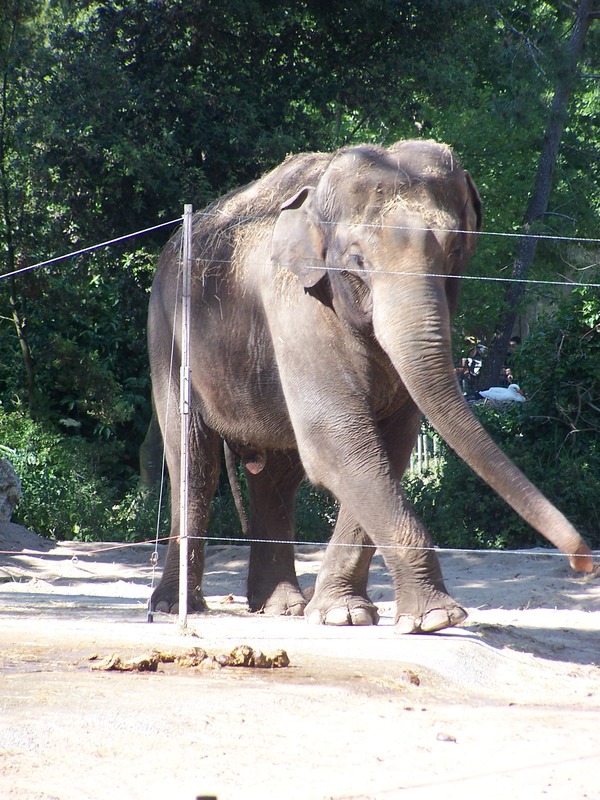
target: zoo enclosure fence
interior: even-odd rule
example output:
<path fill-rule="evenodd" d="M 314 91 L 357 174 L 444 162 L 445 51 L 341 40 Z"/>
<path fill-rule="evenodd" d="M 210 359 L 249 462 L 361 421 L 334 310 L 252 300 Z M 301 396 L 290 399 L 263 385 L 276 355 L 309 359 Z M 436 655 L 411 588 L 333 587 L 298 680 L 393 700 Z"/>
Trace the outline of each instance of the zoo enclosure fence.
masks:
<path fill-rule="evenodd" d="M 438 436 L 423 424 L 419 433 L 416 444 L 411 454 L 408 468 L 408 472 L 414 475 L 418 475 L 423 473 L 429 469 L 440 465 L 443 459 L 442 446 Z"/>
<path fill-rule="evenodd" d="M 434 431 L 424 424 L 419 433 L 415 447 L 409 461 L 408 472 L 412 474 L 422 474 L 442 463 L 444 456 L 443 445 Z M 183 222 L 186 214 L 186 208 L 183 216 L 122 236 L 66 254 L 20 268 L 11 272 L 0 274 L 0 281 L 65 260 L 80 256 L 145 234 Z M 520 283 L 530 285 L 543 285 L 600 288 L 598 283 L 580 283 L 563 280 L 535 280 L 511 277 L 472 275 L 451 276 L 461 280 L 506 283 Z M 570 237 L 510 232 L 480 231 L 478 236 L 498 236 L 516 238 L 532 238 L 592 244 L 600 244 L 600 239 L 592 239 L 585 237 Z M 159 538 L 158 525 L 154 542 L 155 552 Z M 140 546 L 136 544 L 121 544 L 120 547 Z M 449 276 L 432 274 L 426 277 L 447 277 Z M 487 554 L 495 554 L 500 551 L 487 550 Z M 453 231 L 457 233 L 467 233 L 467 231 Z M 548 555 L 560 555 L 557 553 L 548 553 Z M 596 265 L 591 263 L 588 269 Z M 473 552 L 482 553 L 481 549 Z M 471 552 L 465 549 L 460 552 Z M 327 545 L 323 541 L 322 546 Z"/>

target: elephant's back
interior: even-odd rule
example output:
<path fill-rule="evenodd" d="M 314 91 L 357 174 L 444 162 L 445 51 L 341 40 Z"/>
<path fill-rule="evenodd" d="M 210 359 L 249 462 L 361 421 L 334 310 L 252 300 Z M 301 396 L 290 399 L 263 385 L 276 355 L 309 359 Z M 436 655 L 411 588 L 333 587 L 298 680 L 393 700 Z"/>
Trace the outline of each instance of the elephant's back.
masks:
<path fill-rule="evenodd" d="M 334 156 L 326 153 L 303 153 L 290 156 L 274 169 L 255 181 L 222 197 L 209 206 L 204 213 L 211 214 L 230 224 L 246 224 L 256 218 L 276 218 L 283 203 L 305 186 L 316 184 Z"/>
<path fill-rule="evenodd" d="M 220 280 L 228 273 L 235 269 L 236 252 L 248 247 L 253 238 L 257 241 L 274 223 L 282 204 L 306 185 L 315 185 L 331 161 L 333 155 L 322 153 L 306 153 L 290 156 L 281 164 L 255 181 L 224 195 L 203 209 L 194 213 L 192 225 L 194 276 L 201 279 L 203 284 Z M 178 229 L 162 250 L 156 272 L 152 294 L 164 298 L 172 293 L 181 253 L 182 230 Z"/>

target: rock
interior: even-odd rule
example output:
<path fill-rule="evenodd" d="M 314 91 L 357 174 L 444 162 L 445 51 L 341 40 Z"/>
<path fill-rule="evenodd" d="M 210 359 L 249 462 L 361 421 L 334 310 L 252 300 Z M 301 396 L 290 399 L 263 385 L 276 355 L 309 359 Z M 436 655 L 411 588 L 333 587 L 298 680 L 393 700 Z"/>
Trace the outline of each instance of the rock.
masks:
<path fill-rule="evenodd" d="M 99 659 L 97 654 L 92 655 L 89 660 L 94 662 L 91 669 L 98 671 L 144 672 L 156 672 L 160 661 L 159 653 L 154 652 L 152 653 L 128 659 L 123 658 L 114 653 L 109 656 Z"/>
<path fill-rule="evenodd" d="M 0 522 L 10 522 L 14 510 L 21 496 L 21 483 L 11 463 L 6 458 L 0 457 Z"/>
<path fill-rule="evenodd" d="M 255 650 L 247 645 L 240 645 L 232 650 L 227 659 L 227 666 L 263 668 L 280 668 L 289 666 L 290 662 L 288 655 L 284 650 L 278 650 L 270 654 L 265 654 L 261 651 Z"/>
<path fill-rule="evenodd" d="M 54 542 L 44 538 L 22 526 L 15 523 L 0 521 L 0 542 L 4 551 L 10 551 L 19 552 L 26 549 L 37 551 L 48 551 L 54 547 Z"/>
<path fill-rule="evenodd" d="M 184 667 L 194 667 L 202 665 L 202 662 L 210 656 L 201 648 L 195 648 L 194 650 L 187 653 L 181 654 L 174 659 L 177 666 Z M 165 660 L 163 656 L 162 660 Z"/>
<path fill-rule="evenodd" d="M 408 683 L 415 686 L 420 686 L 420 679 L 417 673 L 409 669 L 405 669 L 401 674 L 399 680 L 405 683 Z"/>
<path fill-rule="evenodd" d="M 240 645 L 227 654 L 208 655 L 202 648 L 195 648 L 190 651 L 177 654 L 155 650 L 151 653 L 136 657 L 124 658 L 115 653 L 102 658 L 96 653 L 88 657 L 89 662 L 93 662 L 91 668 L 98 671 L 145 672 L 156 672 L 160 663 L 172 663 L 179 667 L 190 668 L 198 668 L 202 670 L 219 670 L 225 667 L 280 668 L 289 666 L 290 662 L 288 655 L 284 650 L 277 650 L 270 654 L 265 654 L 246 645 Z"/>

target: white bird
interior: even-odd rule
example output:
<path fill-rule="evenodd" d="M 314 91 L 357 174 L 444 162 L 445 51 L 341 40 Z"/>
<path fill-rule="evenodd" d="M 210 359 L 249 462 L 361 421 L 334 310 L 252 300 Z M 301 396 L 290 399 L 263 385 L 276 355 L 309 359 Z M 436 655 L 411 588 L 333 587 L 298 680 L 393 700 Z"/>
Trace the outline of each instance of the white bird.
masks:
<path fill-rule="evenodd" d="M 524 402 L 527 400 L 525 395 L 517 384 L 510 384 L 508 388 L 500 387 L 491 387 L 488 389 L 478 393 L 482 398 L 497 402 Z"/>

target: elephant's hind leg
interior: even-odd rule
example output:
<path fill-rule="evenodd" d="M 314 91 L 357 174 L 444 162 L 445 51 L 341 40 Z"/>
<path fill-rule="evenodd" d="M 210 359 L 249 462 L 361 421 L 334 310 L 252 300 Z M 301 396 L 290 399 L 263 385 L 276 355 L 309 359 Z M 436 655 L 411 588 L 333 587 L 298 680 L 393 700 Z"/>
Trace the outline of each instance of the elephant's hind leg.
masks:
<path fill-rule="evenodd" d="M 250 611 L 277 615 L 302 616 L 306 603 L 298 583 L 295 570 L 293 542 L 294 528 L 294 509 L 296 493 L 304 474 L 298 455 L 293 451 L 269 451 L 266 456 L 265 465 L 257 475 L 246 471 L 250 502 L 250 532 L 251 546 L 247 592 Z"/>
<path fill-rule="evenodd" d="M 206 611 L 207 607 L 201 588 L 204 569 L 204 556 L 205 540 L 209 519 L 211 502 L 218 482 L 220 467 L 221 441 L 215 432 L 207 428 L 199 417 L 195 417 L 190 428 L 188 491 L 188 611 L 194 613 Z M 177 614 L 179 610 L 179 548 L 180 522 L 179 518 L 180 488 L 180 465 L 179 430 L 170 439 L 176 443 L 166 449 L 171 487 L 171 530 L 165 565 L 160 583 L 153 592 L 150 603 L 151 610 Z"/>

